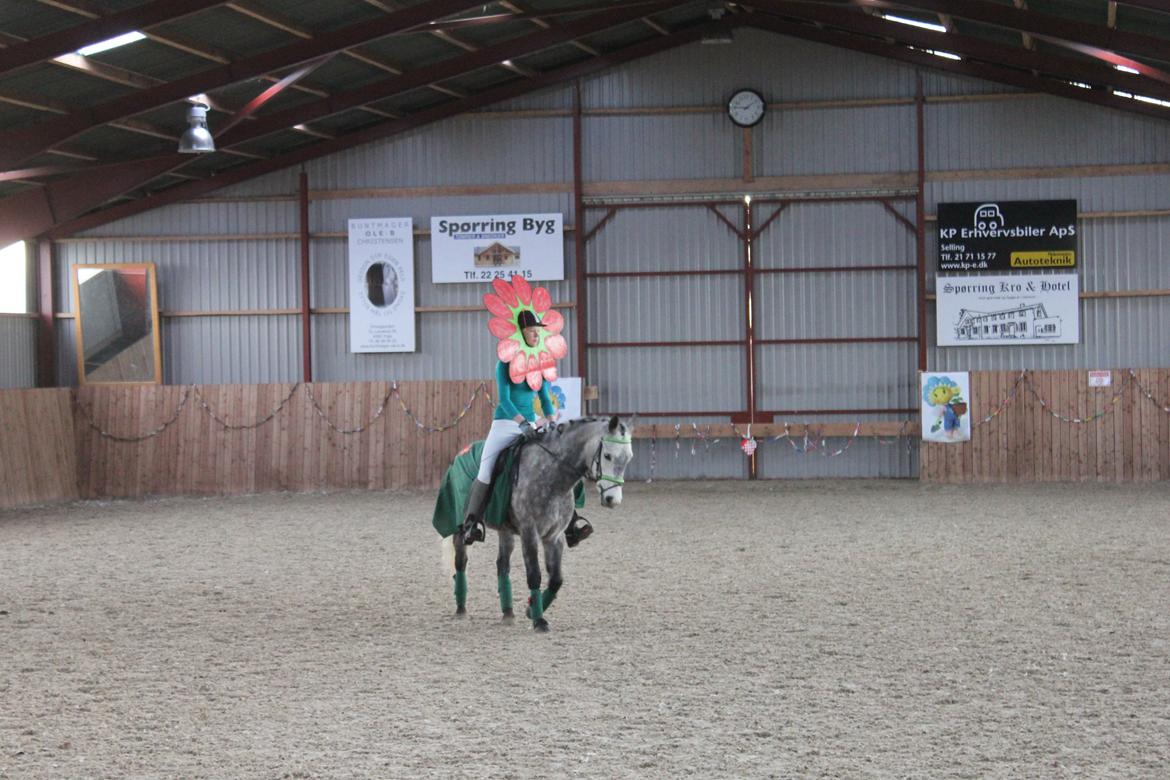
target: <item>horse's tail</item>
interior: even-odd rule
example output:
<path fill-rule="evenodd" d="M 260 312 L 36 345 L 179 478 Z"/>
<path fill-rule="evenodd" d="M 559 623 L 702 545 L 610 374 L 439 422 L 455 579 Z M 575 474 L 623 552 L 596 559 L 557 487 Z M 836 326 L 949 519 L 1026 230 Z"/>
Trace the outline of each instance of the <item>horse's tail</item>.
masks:
<path fill-rule="evenodd" d="M 442 549 L 442 564 L 445 574 L 449 578 L 455 574 L 455 551 L 454 534 L 443 538 L 441 543 Z"/>

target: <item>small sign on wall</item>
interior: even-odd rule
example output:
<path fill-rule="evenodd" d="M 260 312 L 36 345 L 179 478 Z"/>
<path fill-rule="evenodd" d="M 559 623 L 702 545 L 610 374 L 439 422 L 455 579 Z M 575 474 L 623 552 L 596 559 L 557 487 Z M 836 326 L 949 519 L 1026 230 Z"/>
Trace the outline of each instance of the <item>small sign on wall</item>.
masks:
<path fill-rule="evenodd" d="M 969 441 L 971 437 L 971 420 L 969 394 L 969 372 L 921 372 L 921 428 L 923 441 L 950 443 Z"/>
<path fill-rule="evenodd" d="M 1098 371 L 1088 371 L 1088 385 L 1091 387 L 1111 387 L 1111 371 L 1096 370 Z"/>

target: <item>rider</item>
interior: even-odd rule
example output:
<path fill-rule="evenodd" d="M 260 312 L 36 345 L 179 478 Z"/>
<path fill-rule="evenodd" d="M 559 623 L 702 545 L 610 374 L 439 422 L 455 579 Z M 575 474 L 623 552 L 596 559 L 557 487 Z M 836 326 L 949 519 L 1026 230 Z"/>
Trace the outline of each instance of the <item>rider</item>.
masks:
<path fill-rule="evenodd" d="M 537 427 L 554 423 L 553 405 L 546 382 L 538 391 L 533 391 L 524 380 L 516 384 L 510 380 L 508 364 L 500 360 L 496 367 L 497 392 L 499 400 L 491 427 L 483 447 L 478 473 L 469 492 L 460 534 L 464 545 L 485 540 L 485 527 L 483 521 L 483 510 L 490 492 L 492 474 L 498 455 L 519 438 L 532 439 L 536 434 L 534 421 Z M 530 347 L 535 347 L 540 340 L 542 324 L 533 311 L 521 310 L 516 320 L 525 342 Z M 592 526 L 574 511 L 573 517 L 565 532 L 567 544 L 572 547 L 592 533 Z M 546 416 L 537 419 L 533 399 L 538 396 Z"/>

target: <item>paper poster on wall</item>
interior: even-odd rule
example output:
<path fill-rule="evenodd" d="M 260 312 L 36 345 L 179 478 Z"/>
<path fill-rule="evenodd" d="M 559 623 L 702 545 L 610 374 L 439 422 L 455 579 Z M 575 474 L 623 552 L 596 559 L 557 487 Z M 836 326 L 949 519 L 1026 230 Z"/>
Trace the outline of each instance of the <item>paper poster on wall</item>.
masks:
<path fill-rule="evenodd" d="M 968 372 L 921 372 L 921 421 L 922 439 L 926 441 L 948 443 L 969 441 L 971 437 L 971 417 Z"/>
<path fill-rule="evenodd" d="M 939 346 L 962 346 L 1072 344 L 1079 343 L 1079 281 L 1076 274 L 939 277 L 936 284 L 937 316 L 937 342 Z"/>
<path fill-rule="evenodd" d="M 414 352 L 416 348 L 415 332 L 413 228 L 411 218 L 348 219 L 348 246 L 350 351 L 357 353 L 397 352 Z"/>
<path fill-rule="evenodd" d="M 582 417 L 582 380 L 578 377 L 561 377 L 549 385 L 549 393 L 555 407 L 560 413 L 559 421 L 563 422 Z M 534 400 L 534 408 L 539 416 L 547 416 L 540 407 L 540 402 L 538 398 Z"/>
<path fill-rule="evenodd" d="M 517 274 L 530 281 L 564 279 L 564 246 L 562 213 L 526 214 L 431 217 L 432 283 L 489 282 L 495 278 L 508 279 Z"/>

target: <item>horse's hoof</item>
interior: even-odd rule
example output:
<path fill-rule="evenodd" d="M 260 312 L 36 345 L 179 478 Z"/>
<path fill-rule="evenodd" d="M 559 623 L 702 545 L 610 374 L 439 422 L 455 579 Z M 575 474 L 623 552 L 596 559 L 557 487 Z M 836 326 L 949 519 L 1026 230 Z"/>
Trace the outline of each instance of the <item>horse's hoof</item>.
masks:
<path fill-rule="evenodd" d="M 549 623 L 543 617 L 534 622 L 533 629 L 535 632 L 542 633 L 548 633 L 550 629 Z"/>
<path fill-rule="evenodd" d="M 512 624 L 514 621 L 514 614 L 512 610 L 508 610 L 503 612 L 502 616 L 501 621 L 506 624 Z"/>
<path fill-rule="evenodd" d="M 461 618 L 467 616 L 467 611 L 465 606 L 458 606 L 454 616 L 457 618 Z"/>

